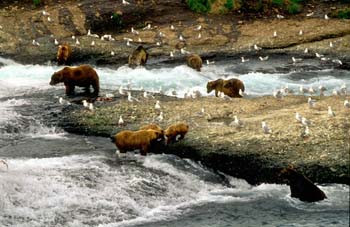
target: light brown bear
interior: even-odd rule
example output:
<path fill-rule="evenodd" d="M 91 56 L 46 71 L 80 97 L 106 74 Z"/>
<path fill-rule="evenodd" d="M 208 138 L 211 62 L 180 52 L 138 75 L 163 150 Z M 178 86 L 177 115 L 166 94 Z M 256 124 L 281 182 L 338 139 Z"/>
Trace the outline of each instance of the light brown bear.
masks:
<path fill-rule="evenodd" d="M 176 124 L 170 125 L 165 131 L 165 135 L 167 139 L 166 142 L 168 144 L 172 142 L 176 142 L 177 136 L 180 135 L 179 140 L 184 139 L 184 137 L 187 133 L 189 131 L 189 127 L 187 124 L 183 123 L 178 123 Z"/>
<path fill-rule="evenodd" d="M 158 131 L 163 135 L 164 135 L 164 131 L 161 127 L 156 124 L 150 124 L 140 127 L 140 130 L 146 130 L 150 129 Z"/>
<path fill-rule="evenodd" d="M 50 85 L 55 85 L 59 83 L 63 82 L 65 86 L 65 92 L 67 95 L 71 95 L 75 93 L 74 92 L 75 86 L 82 87 L 84 87 L 86 92 L 90 94 L 90 86 L 92 86 L 94 90 L 93 94 L 94 96 L 98 96 L 99 90 L 99 78 L 96 72 L 91 66 L 87 65 L 79 65 L 81 66 L 73 67 L 65 67 L 61 70 L 54 73 L 51 78 Z"/>
<path fill-rule="evenodd" d="M 289 183 L 291 193 L 291 197 L 294 197 L 300 199 L 301 201 L 308 202 L 314 202 L 323 200 L 327 197 L 323 191 L 316 186 L 313 182 L 303 175 L 292 168 L 288 167 L 281 170 L 280 175 L 282 177 L 288 180 L 288 185 Z"/>
<path fill-rule="evenodd" d="M 72 50 L 71 52 L 71 47 L 67 44 L 63 44 L 58 46 L 57 57 L 57 61 L 59 65 L 63 64 L 67 64 L 71 56 Z"/>
<path fill-rule="evenodd" d="M 137 149 L 141 149 L 140 150 L 141 155 L 147 155 L 152 144 L 163 137 L 163 135 L 158 131 L 150 129 L 146 130 L 142 130 L 136 131 L 125 130 L 118 133 L 114 136 L 112 138 L 112 142 L 114 142 L 120 152 L 121 153 L 125 153 L 128 151 L 132 151 Z"/>
<path fill-rule="evenodd" d="M 135 50 L 133 52 L 130 56 L 129 54 L 128 63 L 129 67 L 135 67 L 141 65 L 145 65 L 148 59 L 148 54 L 146 50 L 143 46 L 137 46 L 139 47 Z"/>
<path fill-rule="evenodd" d="M 222 92 L 226 95 L 233 98 L 235 97 L 242 98 L 242 97 L 239 92 L 240 89 L 243 93 L 245 89 L 243 82 L 241 80 L 237 79 L 231 79 L 227 80 L 219 79 L 217 80 L 208 82 L 207 85 L 207 93 L 209 93 L 213 90 L 215 90 L 215 96 L 218 97 L 218 92 Z"/>
<path fill-rule="evenodd" d="M 187 65 L 192 68 L 198 70 L 196 71 L 201 71 L 202 64 L 202 60 L 200 56 L 196 54 L 192 54 L 187 57 Z"/>

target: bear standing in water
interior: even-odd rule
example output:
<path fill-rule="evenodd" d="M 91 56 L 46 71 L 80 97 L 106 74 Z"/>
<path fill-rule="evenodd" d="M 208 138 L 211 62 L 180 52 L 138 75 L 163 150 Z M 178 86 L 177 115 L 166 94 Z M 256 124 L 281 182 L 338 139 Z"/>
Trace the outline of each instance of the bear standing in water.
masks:
<path fill-rule="evenodd" d="M 198 70 L 196 71 L 201 71 L 202 64 L 202 60 L 200 56 L 196 54 L 192 54 L 188 56 L 186 60 L 187 60 L 187 65 L 192 68 Z"/>
<path fill-rule="evenodd" d="M 241 80 L 237 79 L 231 79 L 227 80 L 219 79 L 217 80 L 208 82 L 207 85 L 207 93 L 209 93 L 214 90 L 215 90 L 215 96 L 218 97 L 219 92 L 223 92 L 226 95 L 233 98 L 236 97 L 241 98 L 243 97 L 239 94 L 239 90 L 241 90 L 243 93 L 245 89 L 243 82 Z"/>
<path fill-rule="evenodd" d="M 72 51 L 71 52 L 71 47 L 67 44 L 61 44 L 63 45 L 59 45 L 57 53 L 57 61 L 59 65 L 66 64 L 67 64 L 71 55 Z"/>
<path fill-rule="evenodd" d="M 143 46 L 139 46 L 136 50 L 135 49 L 131 55 L 130 55 L 128 59 L 128 63 L 129 67 L 135 67 L 141 65 L 145 65 L 148 59 L 148 54 L 146 50 Z"/>
<path fill-rule="evenodd" d="M 94 90 L 93 94 L 94 96 L 98 96 L 99 90 L 99 78 L 96 72 L 91 66 L 87 65 L 80 65 L 82 66 L 74 67 L 65 67 L 61 70 L 54 73 L 51 78 L 50 85 L 55 85 L 59 83 L 63 82 L 65 86 L 65 92 L 67 95 L 71 95 L 75 93 L 74 92 L 75 86 L 82 87 L 84 87 L 87 93 L 90 93 L 90 86 L 92 86 Z"/>

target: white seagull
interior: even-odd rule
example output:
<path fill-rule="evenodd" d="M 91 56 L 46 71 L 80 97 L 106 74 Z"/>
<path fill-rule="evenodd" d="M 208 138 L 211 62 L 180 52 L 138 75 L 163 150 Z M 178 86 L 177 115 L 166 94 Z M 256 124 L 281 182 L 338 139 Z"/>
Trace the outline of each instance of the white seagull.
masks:
<path fill-rule="evenodd" d="M 120 95 L 125 95 L 125 93 L 122 86 L 120 86 L 118 91 Z"/>
<path fill-rule="evenodd" d="M 87 108 L 89 107 L 89 105 L 87 101 L 85 100 L 82 101 L 84 107 Z"/>
<path fill-rule="evenodd" d="M 238 128 L 242 128 L 243 126 L 243 122 L 239 119 L 238 118 L 235 114 L 234 119 L 230 124 L 230 126 L 234 126 Z"/>
<path fill-rule="evenodd" d="M 201 39 L 202 36 L 201 33 L 199 33 L 197 38 L 200 39 Z"/>
<path fill-rule="evenodd" d="M 215 63 L 215 61 L 209 61 L 207 58 L 206 63 L 208 65 L 210 65 Z"/>
<path fill-rule="evenodd" d="M 127 92 L 128 96 L 128 101 L 131 102 L 135 101 L 140 102 L 137 98 L 131 96 L 131 92 Z"/>
<path fill-rule="evenodd" d="M 337 59 L 332 60 L 333 63 L 338 63 L 336 64 L 342 65 L 343 64 L 341 60 Z"/>
<path fill-rule="evenodd" d="M 262 61 L 267 61 L 269 58 L 269 56 L 264 56 L 266 57 L 259 56 L 259 59 Z"/>
<path fill-rule="evenodd" d="M 324 18 L 325 20 L 329 20 L 329 18 L 327 14 L 325 14 Z"/>
<path fill-rule="evenodd" d="M 273 36 L 275 39 L 277 37 L 277 33 L 278 32 L 274 31 Z"/>
<path fill-rule="evenodd" d="M 59 97 L 59 103 L 62 104 L 64 103 L 64 101 L 62 97 Z"/>
<path fill-rule="evenodd" d="M 199 25 L 195 28 L 196 31 L 200 31 L 202 27 L 203 26 Z"/>
<path fill-rule="evenodd" d="M 254 45 L 254 49 L 258 51 L 262 49 L 262 48 L 258 46 L 255 44 Z"/>
<path fill-rule="evenodd" d="M 305 126 L 309 126 L 311 124 L 310 120 L 309 120 L 304 117 L 302 117 L 301 123 Z"/>
<path fill-rule="evenodd" d="M 89 103 L 89 107 L 88 107 L 90 111 L 93 111 L 94 109 L 93 103 Z"/>
<path fill-rule="evenodd" d="M 333 42 L 330 42 L 329 44 L 330 48 L 333 48 Z"/>
<path fill-rule="evenodd" d="M 131 33 L 138 35 L 139 33 L 140 32 L 136 31 L 132 26 L 131 29 Z"/>
<path fill-rule="evenodd" d="M 76 39 L 76 45 L 80 45 L 80 43 L 78 39 Z"/>
<path fill-rule="evenodd" d="M 340 89 L 340 94 L 343 95 L 347 95 L 347 88 L 346 84 L 343 84 Z"/>
<path fill-rule="evenodd" d="M 124 121 L 122 117 L 123 116 L 120 116 L 118 122 L 118 126 L 120 126 L 120 127 L 124 125 Z"/>
<path fill-rule="evenodd" d="M 59 41 L 58 43 L 57 39 L 55 39 L 54 42 L 55 45 L 59 45 Z"/>
<path fill-rule="evenodd" d="M 122 0 L 122 4 L 125 5 L 130 5 L 130 3 L 125 0 Z"/>
<path fill-rule="evenodd" d="M 160 103 L 161 102 L 157 100 L 155 106 L 156 111 L 157 110 L 161 109 Z"/>
<path fill-rule="evenodd" d="M 331 106 L 328 106 L 328 116 L 331 117 L 335 117 L 335 113 L 332 111 Z"/>
<path fill-rule="evenodd" d="M 175 27 L 172 25 L 170 25 L 170 29 L 173 30 L 175 30 Z"/>
<path fill-rule="evenodd" d="M 71 37 L 74 41 L 76 37 L 73 35 Z"/>
<path fill-rule="evenodd" d="M 309 96 L 308 101 L 309 108 L 314 108 L 316 104 L 316 101 L 314 100 L 310 97 Z"/>
<path fill-rule="evenodd" d="M 296 111 L 295 117 L 298 122 L 301 122 L 302 120 L 302 116 L 297 112 Z"/>
<path fill-rule="evenodd" d="M 302 58 L 298 58 L 292 57 L 292 60 L 294 64 L 302 61 Z"/>
<path fill-rule="evenodd" d="M 179 35 L 179 39 L 180 41 L 184 41 L 184 39 L 182 35 Z"/>
<path fill-rule="evenodd" d="M 32 43 L 34 46 L 40 46 L 40 43 L 35 40 L 33 40 Z"/>
<path fill-rule="evenodd" d="M 174 57 L 173 51 L 170 51 L 170 57 Z"/>
<path fill-rule="evenodd" d="M 303 30 L 300 30 L 299 32 L 299 36 L 302 36 L 303 34 Z"/>
<path fill-rule="evenodd" d="M 91 46 L 95 46 L 95 41 L 92 41 L 90 45 Z"/>
<path fill-rule="evenodd" d="M 350 104 L 348 100 L 345 100 L 344 103 L 344 107 L 346 108 L 350 108 Z"/>
<path fill-rule="evenodd" d="M 151 24 L 147 24 L 147 26 L 143 28 L 143 30 L 147 30 L 151 29 Z"/>
<path fill-rule="evenodd" d="M 273 96 L 278 99 L 282 99 L 283 97 L 282 91 L 281 90 L 277 90 L 273 92 Z"/>
<path fill-rule="evenodd" d="M 305 54 L 308 53 L 308 48 L 305 48 L 304 52 Z"/>
<path fill-rule="evenodd" d="M 163 112 L 160 112 L 160 115 L 155 119 L 160 122 L 163 121 L 164 117 L 163 116 Z"/>
<path fill-rule="evenodd" d="M 113 51 L 111 51 L 111 56 L 114 56 L 115 54 L 115 52 Z"/>
<path fill-rule="evenodd" d="M 310 17 L 314 15 L 314 12 L 311 12 L 305 15 L 308 17 Z"/>
<path fill-rule="evenodd" d="M 315 54 L 317 58 L 321 58 L 325 55 L 318 54 L 320 53 L 315 53 Z"/>
<path fill-rule="evenodd" d="M 276 18 L 277 17 L 278 19 L 282 19 L 286 18 L 282 15 L 277 14 Z"/>
<path fill-rule="evenodd" d="M 241 62 L 244 63 L 249 61 L 249 59 L 245 59 L 242 55 L 241 60 Z"/>
<path fill-rule="evenodd" d="M 262 125 L 263 133 L 266 134 L 271 134 L 272 132 L 272 131 L 269 127 L 265 121 L 262 121 Z"/>

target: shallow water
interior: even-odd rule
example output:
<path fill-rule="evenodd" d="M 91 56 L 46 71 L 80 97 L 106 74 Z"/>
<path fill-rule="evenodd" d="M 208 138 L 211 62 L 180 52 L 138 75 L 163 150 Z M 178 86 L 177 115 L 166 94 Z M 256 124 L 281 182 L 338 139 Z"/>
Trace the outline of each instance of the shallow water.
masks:
<path fill-rule="evenodd" d="M 321 186 L 329 198 L 321 202 L 307 204 L 290 197 L 289 187 L 285 185 L 264 184 L 252 187 L 243 180 L 217 174 L 196 162 L 170 155 L 151 155 L 144 157 L 131 153 L 118 159 L 114 155 L 115 148 L 109 139 L 68 134 L 61 129 L 50 126 L 43 119 L 46 112 L 45 106 L 64 93 L 61 86 L 53 88 L 48 85 L 51 74 L 59 68 L 55 66 L 22 65 L 0 58 L 0 62 L 6 65 L 0 67 L 0 119 L 0 159 L 6 160 L 9 166 L 8 172 L 0 162 L 0 226 L 172 226 L 345 226 L 349 226 L 349 186 L 336 184 Z M 200 73 L 181 65 L 174 67 L 163 65 L 147 68 L 130 69 L 125 66 L 117 69 L 97 68 L 103 89 L 114 89 L 130 84 L 135 89 L 142 87 L 150 91 L 161 88 L 168 94 L 175 88 L 181 98 L 187 90 L 199 90 L 205 93 L 205 85 L 208 80 L 220 77 L 237 77 L 245 82 L 248 94 L 255 95 L 271 94 L 272 90 L 287 85 L 295 90 L 301 85 L 318 87 L 319 83 L 325 85 L 330 93 L 333 88 L 338 88 L 344 83 L 350 88 L 350 75 L 348 71 L 323 67 L 311 59 L 303 65 L 295 66 L 278 58 L 272 61 L 277 67 L 252 61 L 246 65 L 242 65 L 235 59 L 215 63 L 215 65 L 205 66 Z"/>

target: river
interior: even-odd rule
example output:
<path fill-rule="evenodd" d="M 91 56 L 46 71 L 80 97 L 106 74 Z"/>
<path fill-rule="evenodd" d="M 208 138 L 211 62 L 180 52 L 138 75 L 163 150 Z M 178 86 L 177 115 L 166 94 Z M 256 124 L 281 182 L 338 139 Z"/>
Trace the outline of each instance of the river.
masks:
<path fill-rule="evenodd" d="M 63 96 L 63 86 L 50 87 L 48 83 L 53 72 L 61 67 L 46 65 L 22 65 L 7 59 L 0 58 L 0 148 L 0 158 L 8 163 L 8 170 L 0 162 L 0 226 L 150 226 L 190 226 L 194 227 L 217 226 L 349 226 L 349 186 L 337 184 L 319 185 L 329 198 L 318 203 L 304 203 L 291 197 L 288 185 L 263 184 L 256 186 L 250 185 L 243 180 L 215 173 L 200 163 L 170 155 L 149 155 L 145 157 L 130 153 L 120 158 L 115 157 L 115 147 L 107 138 L 93 137 L 70 134 L 46 121 L 47 105 L 59 112 L 58 97 Z M 333 89 L 337 89 L 344 84 L 350 87 L 350 72 L 338 68 L 332 64 L 324 64 L 316 59 L 310 58 L 301 63 L 293 64 L 288 56 L 280 56 L 272 59 L 267 63 L 252 59 L 247 63 L 240 63 L 239 59 L 222 60 L 208 66 L 204 66 L 202 72 L 197 72 L 183 65 L 171 65 L 155 63 L 149 68 L 128 69 L 125 65 L 119 68 L 96 67 L 101 80 L 102 94 L 111 89 L 116 90 L 121 86 L 154 91 L 161 89 L 168 95 L 175 89 L 179 97 L 190 91 L 198 90 L 205 94 L 205 85 L 209 79 L 238 77 L 246 84 L 246 94 L 253 96 L 272 94 L 273 90 L 287 85 L 296 92 L 300 85 L 317 88 L 321 84 L 328 88 L 326 95 L 330 95 Z"/>

